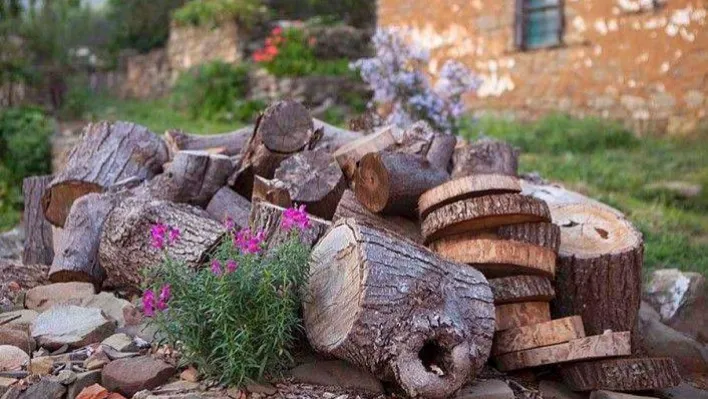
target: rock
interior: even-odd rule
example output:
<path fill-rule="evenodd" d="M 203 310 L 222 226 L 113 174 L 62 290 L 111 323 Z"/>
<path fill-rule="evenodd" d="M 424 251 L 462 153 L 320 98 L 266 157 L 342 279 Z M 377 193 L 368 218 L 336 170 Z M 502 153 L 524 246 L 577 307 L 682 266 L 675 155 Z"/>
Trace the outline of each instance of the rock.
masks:
<path fill-rule="evenodd" d="M 191 367 L 191 366 L 181 372 L 180 375 L 180 379 L 190 382 L 198 382 L 199 380 L 199 374 L 197 370 L 193 367 Z"/>
<path fill-rule="evenodd" d="M 17 399 L 62 399 L 66 391 L 66 387 L 55 381 L 46 378 L 42 378 L 37 382 L 28 387 L 25 391 L 21 392 L 17 397 Z M 20 388 L 12 388 L 16 390 Z M 8 394 L 12 394 L 9 391 Z"/>
<path fill-rule="evenodd" d="M 0 378 L 0 397 L 1 397 L 10 389 L 12 385 L 16 384 L 19 380 L 15 378 L 1 377 Z"/>
<path fill-rule="evenodd" d="M 121 359 L 139 356 L 141 354 L 138 352 L 120 352 L 108 346 L 102 346 L 102 350 L 107 356 L 111 361 Z"/>
<path fill-rule="evenodd" d="M 588 395 L 585 395 L 571 391 L 567 386 L 559 382 L 555 381 L 544 380 L 539 383 L 539 390 L 543 399 L 586 399 Z"/>
<path fill-rule="evenodd" d="M 690 272 L 682 272 L 677 269 L 664 269 L 654 271 L 648 284 L 643 289 L 643 299 L 659 312 L 662 321 L 671 327 L 703 343 L 708 342 L 708 285 L 704 276 L 698 273 Z"/>
<path fill-rule="evenodd" d="M 365 371 L 359 369 L 343 361 L 337 360 L 331 361 L 315 361 L 302 364 L 292 369 L 290 373 L 296 381 L 311 384 L 330 386 L 336 386 L 349 389 L 358 389 L 364 391 L 375 393 L 383 393 L 383 387 L 380 381 L 371 374 Z"/>
<path fill-rule="evenodd" d="M 122 395 L 119 394 L 119 393 L 111 392 L 106 399 L 127 399 Z"/>
<path fill-rule="evenodd" d="M 31 359 L 30 363 L 29 370 L 32 374 L 43 375 L 49 375 L 53 373 L 54 365 L 54 359 L 49 356 L 42 356 Z"/>
<path fill-rule="evenodd" d="M 6 345 L 0 345 L 0 372 L 5 371 L 20 371 L 30 363 L 30 357 L 26 352 L 16 346 Z"/>
<path fill-rule="evenodd" d="M 640 396 L 622 393 L 601 390 L 599 391 L 595 391 L 590 394 L 590 399 L 651 399 L 655 397 Z"/>
<path fill-rule="evenodd" d="M 109 347 L 119 352 L 135 352 L 139 349 L 137 345 L 131 337 L 124 333 L 118 333 L 112 335 L 101 342 L 101 344 Z"/>
<path fill-rule="evenodd" d="M 278 392 L 277 388 L 269 383 L 265 382 L 263 383 L 250 383 L 246 385 L 246 390 L 252 393 L 256 393 L 268 395 L 273 395 Z"/>
<path fill-rule="evenodd" d="M 70 370 L 61 370 L 56 376 L 53 380 L 60 383 L 63 385 L 69 385 L 74 382 L 77 378 L 76 373 Z"/>
<path fill-rule="evenodd" d="M 69 385 L 67 389 L 67 395 L 66 399 L 76 399 L 83 390 L 88 387 L 95 384 L 99 384 L 101 379 L 101 372 L 98 370 L 94 370 L 76 374 L 76 378 L 74 382 Z"/>
<path fill-rule="evenodd" d="M 0 234 L 0 259 L 20 261 L 22 257 L 23 246 L 25 237 L 24 230 L 20 225 L 11 230 L 1 233 Z"/>
<path fill-rule="evenodd" d="M 103 292 L 86 298 L 81 302 L 81 306 L 89 308 L 96 308 L 101 309 L 108 318 L 116 322 L 118 327 L 124 327 L 126 324 L 126 314 L 131 314 L 136 309 L 131 303 L 126 300 L 116 297 L 113 293 L 107 292 Z"/>
<path fill-rule="evenodd" d="M 105 399 L 109 396 L 109 391 L 98 383 L 88 386 L 81 390 L 76 399 Z"/>
<path fill-rule="evenodd" d="M 24 309 L 20 310 L 12 311 L 0 314 L 0 324 L 6 327 L 10 327 L 20 329 L 29 330 L 39 314 L 37 311 Z"/>
<path fill-rule="evenodd" d="M 7 327 L 0 327 L 0 345 L 8 345 L 15 346 L 25 351 L 29 356 L 36 348 L 36 344 L 33 338 L 29 336 L 28 330 L 24 330 Z"/>
<path fill-rule="evenodd" d="M 174 375 L 176 370 L 171 366 L 163 361 L 154 359 L 148 356 L 139 357 L 117 360 L 110 363 L 103 368 L 102 373 L 102 385 L 112 391 L 118 392 L 126 396 L 130 397 L 139 391 L 145 389 L 151 389 L 162 385 Z"/>
<path fill-rule="evenodd" d="M 102 368 L 109 363 L 111 360 L 104 351 L 98 351 L 93 354 L 83 362 L 84 367 L 88 370 L 97 370 Z"/>
<path fill-rule="evenodd" d="M 116 328 L 115 323 L 109 320 L 97 308 L 86 308 L 70 305 L 56 305 L 39 315 L 32 328 L 32 335 L 37 341 L 39 345 L 54 350 L 66 344 L 71 348 L 78 348 L 90 344 L 99 342 L 112 334 Z"/>
<path fill-rule="evenodd" d="M 670 399 L 708 399 L 708 391 L 699 389 L 694 387 L 686 382 L 682 382 L 681 384 L 675 387 L 664 389 L 659 391 L 665 398 Z"/>
<path fill-rule="evenodd" d="M 515 397 L 513 392 L 506 382 L 495 379 L 489 380 L 478 380 L 471 384 L 464 387 L 457 393 L 456 398 L 459 399 L 514 399 Z"/>
<path fill-rule="evenodd" d="M 58 283 L 35 287 L 27 291 L 25 299 L 25 308 L 41 312 L 57 304 L 66 304 L 79 305 L 81 301 L 94 295 L 95 292 L 93 284 L 80 282 L 69 282 L 67 283 Z"/>
<path fill-rule="evenodd" d="M 677 197 L 685 199 L 690 199 L 695 198 L 701 195 L 702 189 L 702 185 L 683 181 L 662 181 L 660 182 L 652 183 L 644 186 L 644 190 L 652 192 L 667 192 L 672 194 Z"/>

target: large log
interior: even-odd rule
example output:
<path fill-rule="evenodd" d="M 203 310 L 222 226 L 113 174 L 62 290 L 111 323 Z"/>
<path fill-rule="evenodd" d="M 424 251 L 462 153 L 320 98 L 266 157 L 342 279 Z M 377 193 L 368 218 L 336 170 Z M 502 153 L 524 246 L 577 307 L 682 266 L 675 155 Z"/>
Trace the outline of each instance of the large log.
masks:
<path fill-rule="evenodd" d="M 400 152 L 419 155 L 425 157 L 434 168 L 440 169 L 449 172 L 451 161 L 457 142 L 457 137 L 453 135 L 437 132 L 426 121 L 418 121 L 411 125 L 402 132 L 400 137 L 397 141 L 396 150 Z"/>
<path fill-rule="evenodd" d="M 228 220 L 233 221 L 235 228 L 240 229 L 248 226 L 249 217 L 251 212 L 251 202 L 246 199 L 235 192 L 228 187 L 222 187 L 211 199 L 205 209 L 214 220 L 224 223 Z"/>
<path fill-rule="evenodd" d="M 554 298 L 555 292 L 549 279 L 541 276 L 536 276 L 521 275 L 517 276 L 490 279 L 489 282 L 493 292 L 496 306 L 507 303 L 544 301 L 549 302 Z"/>
<path fill-rule="evenodd" d="M 209 254 L 220 242 L 226 232 L 225 228 L 222 224 L 212 220 L 207 212 L 193 206 L 140 197 L 132 197 L 124 200 L 109 214 L 100 237 L 99 262 L 106 272 L 107 280 L 103 286 L 138 289 L 142 280 L 141 269 L 159 264 L 165 254 L 174 260 L 184 262 L 188 265 L 195 267 L 204 262 Z M 153 247 L 151 243 L 151 228 L 159 222 L 178 229 L 181 233 L 179 240 L 172 245 L 166 247 L 164 251 Z"/>
<path fill-rule="evenodd" d="M 252 193 L 251 202 L 264 201 L 285 208 L 291 207 L 293 203 L 286 183 L 276 179 L 268 179 L 258 176 L 254 176 L 253 192 Z"/>
<path fill-rule="evenodd" d="M 205 151 L 190 151 L 178 151 L 163 175 L 159 176 L 155 183 L 152 183 L 153 188 L 150 196 L 154 198 L 204 207 L 208 204 L 214 194 L 225 185 L 233 168 L 232 160 L 225 155 L 211 154 Z"/>
<path fill-rule="evenodd" d="M 453 178 L 468 176 L 479 174 L 500 174 L 513 176 L 517 176 L 518 166 L 518 151 L 507 143 L 489 138 L 484 138 L 462 146 L 457 146 L 453 158 L 453 170 L 451 174 Z"/>
<path fill-rule="evenodd" d="M 46 176 L 41 176 L 29 177 L 24 179 L 22 188 L 24 200 L 24 209 L 23 220 L 25 232 L 24 248 L 22 255 L 22 260 L 24 264 L 39 264 L 50 265 L 54 257 L 54 249 L 52 241 L 52 226 L 45 218 L 42 209 L 41 198 L 46 188 L 53 178 L 50 174 Z"/>
<path fill-rule="evenodd" d="M 196 135 L 188 134 L 180 130 L 168 130 L 164 135 L 164 139 L 172 156 L 178 152 L 187 150 L 192 151 L 205 151 L 215 154 L 220 154 L 228 156 L 234 156 L 240 154 L 253 130 L 253 125 L 244 127 L 232 132 L 222 134 L 206 135 Z"/>
<path fill-rule="evenodd" d="M 282 220 L 282 213 L 286 209 L 266 202 L 258 201 L 253 203 L 249 223 L 252 232 L 263 231 L 266 238 L 265 247 L 268 251 L 286 241 L 289 237 L 290 233 L 281 228 Z M 304 231 L 299 233 L 301 242 L 310 248 L 315 245 L 322 236 L 332 224 L 328 221 L 309 215 L 310 227 Z"/>
<path fill-rule="evenodd" d="M 368 209 L 373 212 L 382 214 L 414 217 L 417 213 L 417 207 L 419 196 L 428 190 L 441 184 L 450 179 L 447 170 L 435 168 L 424 156 L 412 154 L 392 152 L 368 153 L 360 160 L 356 175 L 354 190 L 358 200 Z"/>
<path fill-rule="evenodd" d="M 313 119 L 315 129 L 323 132 L 322 137 L 315 145 L 314 149 L 324 149 L 331 153 L 350 142 L 357 140 L 363 136 L 361 133 L 340 128 L 327 123 L 316 118 Z"/>
<path fill-rule="evenodd" d="M 124 122 L 101 122 L 89 125 L 84 130 L 81 141 L 69 154 L 65 169 L 58 173 L 46 189 L 42 199 L 42 203 L 45 216 L 53 225 L 62 227 L 74 201 L 85 194 L 103 191 L 126 179 L 148 180 L 162 171 L 163 164 L 169 159 L 167 147 L 161 139 L 146 128 L 135 124 Z"/>
<path fill-rule="evenodd" d="M 619 391 L 637 391 L 656 390 L 675 386 L 681 383 L 681 378 L 675 362 L 672 358 L 633 358 L 629 359 L 607 359 L 572 363 L 561 366 L 561 374 L 565 383 L 574 391 L 606 390 Z"/>
<path fill-rule="evenodd" d="M 394 126 L 386 126 L 369 135 L 363 136 L 358 139 L 344 145 L 334 152 L 334 156 L 341 168 L 348 181 L 353 181 L 359 161 L 367 154 L 380 152 L 394 147 L 398 142 L 401 132 Z"/>
<path fill-rule="evenodd" d="M 495 335 L 492 355 L 497 355 L 553 345 L 567 342 L 576 339 L 585 337 L 582 319 L 578 316 L 574 316 L 526 326 L 514 328 L 499 332 Z"/>
<path fill-rule="evenodd" d="M 317 351 L 344 359 L 372 372 L 380 378 L 398 383 L 408 395 L 436 398 L 448 397 L 474 376 L 484 364 L 489 354 L 494 327 L 493 302 L 491 291 L 484 277 L 474 269 L 443 260 L 426 249 L 407 240 L 400 240 L 383 231 L 360 225 L 350 218 L 337 222 L 314 249 L 311 258 L 310 275 L 304 298 L 304 323 L 309 341 Z"/>

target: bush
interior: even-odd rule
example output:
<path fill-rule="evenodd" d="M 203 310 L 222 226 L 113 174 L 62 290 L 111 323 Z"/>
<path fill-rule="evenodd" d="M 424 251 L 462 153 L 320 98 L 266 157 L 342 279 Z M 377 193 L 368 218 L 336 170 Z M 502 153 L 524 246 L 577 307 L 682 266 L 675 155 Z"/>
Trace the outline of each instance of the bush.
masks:
<path fill-rule="evenodd" d="M 152 288 L 145 291 L 143 297 L 143 310 L 170 342 L 182 352 L 182 363 L 195 365 L 201 374 L 227 384 L 239 385 L 278 370 L 292 361 L 289 350 L 295 340 L 296 334 L 302 327 L 298 312 L 300 305 L 298 289 L 305 281 L 309 251 L 299 240 L 298 229 L 307 229 L 309 222 L 306 215 L 301 209 L 289 209 L 284 212 L 282 228 L 291 230 L 289 240 L 264 254 L 262 244 L 264 238 L 261 232 L 252 236 L 248 231 L 232 232 L 232 240 L 227 240 L 217 250 L 211 262 L 211 267 L 196 271 L 180 263 L 167 258 L 164 263 L 146 276 Z M 179 234 L 169 226 L 157 225 L 152 230 L 154 247 L 162 248 Z"/>
<path fill-rule="evenodd" d="M 112 46 L 117 49 L 126 48 L 136 49 L 143 54 L 155 48 L 162 47 L 168 39 L 172 11 L 182 6 L 187 0 L 110 0 L 109 7 L 109 18 L 116 26 Z"/>
<path fill-rule="evenodd" d="M 177 24 L 183 25 L 206 26 L 216 26 L 223 22 L 231 20 L 235 20 L 246 26 L 250 26 L 257 22 L 260 16 L 264 15 L 265 9 L 261 0 L 194 0 L 188 2 L 174 12 L 173 19 Z"/>

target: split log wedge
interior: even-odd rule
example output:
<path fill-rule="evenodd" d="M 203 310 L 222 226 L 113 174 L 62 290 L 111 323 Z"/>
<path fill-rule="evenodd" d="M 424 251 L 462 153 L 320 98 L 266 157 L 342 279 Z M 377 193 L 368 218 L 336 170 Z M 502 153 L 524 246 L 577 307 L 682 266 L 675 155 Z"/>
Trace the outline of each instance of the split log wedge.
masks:
<path fill-rule="evenodd" d="M 550 307 L 548 302 L 537 301 L 539 302 L 527 302 L 498 305 L 495 307 L 496 323 L 495 331 L 500 331 L 551 321 Z"/>
<path fill-rule="evenodd" d="M 41 198 L 46 188 L 53 179 L 52 175 L 28 177 L 24 179 L 22 189 L 24 200 L 24 209 L 23 220 L 25 232 L 24 248 L 22 255 L 22 260 L 24 264 L 37 264 L 50 265 L 54 259 L 54 254 L 52 226 L 45 218 L 42 208 Z"/>
<path fill-rule="evenodd" d="M 162 171 L 163 164 L 169 160 L 168 151 L 164 142 L 157 136 L 146 128 L 135 124 L 124 122 L 99 122 L 87 126 L 78 145 L 72 149 L 68 157 L 65 169 L 58 173 L 46 189 L 42 199 L 44 213 L 47 220 L 55 226 L 62 227 L 74 201 L 85 194 L 104 191 L 119 182 L 132 178 L 141 181 L 148 180 Z"/>
<path fill-rule="evenodd" d="M 489 283 L 494 295 L 495 304 L 498 305 L 509 303 L 526 302 L 550 302 L 556 294 L 549 279 L 545 277 L 539 276 L 520 275 L 516 276 L 490 279 Z"/>
<path fill-rule="evenodd" d="M 452 158 L 457 142 L 457 137 L 453 135 L 437 132 L 426 121 L 419 121 L 414 123 L 404 130 L 401 135 L 396 146 L 396 151 L 401 152 L 420 155 L 426 158 L 434 168 L 444 170 L 449 173 Z"/>
<path fill-rule="evenodd" d="M 383 231 L 360 225 L 350 218 L 336 223 L 313 250 L 311 258 L 310 275 L 304 298 L 304 322 L 309 341 L 317 351 L 343 359 L 370 371 L 382 379 L 397 382 L 410 397 L 444 398 L 453 393 L 475 376 L 488 357 L 494 328 L 493 301 L 491 292 L 485 278 L 474 269 L 444 260 L 423 247 L 406 240 L 400 240 Z"/>
<path fill-rule="evenodd" d="M 367 154 L 380 152 L 394 147 L 397 143 L 401 133 L 395 126 L 388 126 L 379 129 L 375 132 L 348 143 L 339 148 L 333 155 L 341 168 L 348 181 L 353 181 L 359 161 Z"/>
<path fill-rule="evenodd" d="M 506 142 L 485 138 L 456 148 L 453 157 L 453 166 L 452 177 L 455 178 L 480 174 L 500 174 L 512 176 L 517 176 L 518 166 L 518 151 L 512 146 Z"/>
<path fill-rule="evenodd" d="M 675 361 L 671 358 L 632 358 L 630 359 L 607 359 L 572 363 L 561 367 L 561 374 L 565 383 L 574 391 L 606 390 L 619 391 L 639 391 L 663 389 L 679 385 L 682 380 Z"/>
<path fill-rule="evenodd" d="M 188 134 L 180 130 L 168 130 L 164 135 L 164 139 L 172 156 L 180 151 L 204 151 L 214 154 L 220 154 L 228 156 L 234 156 L 240 154 L 253 130 L 252 125 L 228 133 L 209 135 L 196 135 Z"/>
<path fill-rule="evenodd" d="M 217 191 L 226 184 L 227 180 L 233 169 L 233 163 L 227 155 L 211 154 L 205 151 L 180 151 L 174 155 L 174 159 L 165 172 L 168 182 L 160 187 L 154 187 L 158 190 L 171 192 L 167 194 L 153 196 L 174 202 L 191 204 L 201 207 L 205 207 Z"/>
<path fill-rule="evenodd" d="M 429 213 L 446 205 L 465 199 L 497 194 L 517 193 L 521 192 L 521 186 L 518 178 L 511 176 L 492 174 L 482 174 L 480 175 L 468 176 L 451 180 L 432 189 L 427 191 L 420 196 L 418 204 L 420 218 L 425 218 Z"/>
<path fill-rule="evenodd" d="M 542 200 L 517 194 L 501 194 L 467 199 L 446 205 L 430 213 L 422 222 L 422 233 L 427 243 L 446 236 L 498 227 L 504 225 L 533 222 L 551 222 L 551 216 L 547 205 Z"/>
<path fill-rule="evenodd" d="M 251 202 L 246 199 L 235 192 L 228 187 L 221 187 L 211 199 L 207 205 L 206 210 L 213 219 L 224 224 L 229 218 L 235 224 L 235 228 L 240 229 L 247 227 L 251 210 Z"/>
<path fill-rule="evenodd" d="M 443 183 L 449 179 L 449 173 L 445 170 L 436 168 L 423 156 L 411 154 L 392 152 L 369 153 L 360 160 L 356 176 L 354 190 L 359 201 L 370 211 L 387 215 L 410 216 L 415 216 L 419 197 L 426 191 Z"/>
<path fill-rule="evenodd" d="M 572 340 L 585 337 L 585 332 L 583 326 L 582 319 L 578 316 L 571 317 L 553 320 L 547 322 L 510 329 L 499 332 L 495 335 L 492 354 L 497 355 L 553 345 L 568 342 Z"/>
<path fill-rule="evenodd" d="M 289 232 L 285 231 L 281 228 L 283 208 L 266 202 L 253 202 L 250 217 L 250 227 L 253 232 L 264 231 L 266 239 L 266 249 L 269 250 L 278 245 L 286 241 L 289 237 Z M 330 226 L 331 222 L 309 215 L 310 227 L 305 231 L 300 233 L 301 242 L 309 247 L 314 246 Z"/>
<path fill-rule="evenodd" d="M 258 176 L 254 176 L 254 182 L 251 202 L 265 201 L 278 206 L 286 208 L 291 207 L 293 203 L 290 197 L 287 185 L 282 181 L 275 179 L 268 179 Z"/>
<path fill-rule="evenodd" d="M 566 343 L 559 344 L 500 355 L 494 359 L 500 371 L 510 371 L 525 368 L 583 360 L 611 357 L 627 356 L 631 354 L 630 332 L 608 332 L 603 334 L 572 340 Z"/>

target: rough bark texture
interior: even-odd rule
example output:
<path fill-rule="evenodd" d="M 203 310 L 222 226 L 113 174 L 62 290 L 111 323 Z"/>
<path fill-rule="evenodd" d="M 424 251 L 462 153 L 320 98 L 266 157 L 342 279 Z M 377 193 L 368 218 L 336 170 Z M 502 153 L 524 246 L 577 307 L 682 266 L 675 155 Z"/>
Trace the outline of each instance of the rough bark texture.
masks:
<path fill-rule="evenodd" d="M 451 161 L 457 141 L 456 135 L 437 133 L 432 141 L 429 149 L 426 155 L 426 157 L 433 167 L 447 171 L 449 173 L 451 169 Z"/>
<path fill-rule="evenodd" d="M 254 176 L 254 182 L 252 196 L 251 198 L 252 202 L 263 201 L 285 208 L 292 206 L 292 200 L 286 183 L 276 179 L 268 179 L 258 176 Z"/>
<path fill-rule="evenodd" d="M 246 199 L 235 192 L 228 187 L 222 187 L 212 198 L 206 208 L 206 210 L 213 219 L 219 222 L 223 223 L 230 219 L 235 224 L 235 228 L 240 229 L 248 226 L 249 217 L 251 212 L 251 202 Z"/>
<path fill-rule="evenodd" d="M 510 329 L 499 332 L 495 335 L 492 354 L 497 355 L 553 345 L 567 342 L 576 339 L 585 337 L 585 332 L 583 326 L 582 319 L 578 316 L 571 317 L 553 320 L 547 322 Z"/>
<path fill-rule="evenodd" d="M 565 365 L 561 367 L 561 373 L 566 384 L 574 391 L 607 390 L 618 391 L 633 391 L 656 390 L 675 386 L 681 384 L 681 378 L 675 362 L 672 358 L 633 358 L 631 359 L 610 359 L 580 362 Z"/>
<path fill-rule="evenodd" d="M 401 152 L 420 155 L 426 158 L 431 164 L 435 168 L 441 169 L 449 172 L 452 157 L 457 141 L 457 136 L 436 132 L 426 121 L 419 121 L 414 123 L 402 132 L 400 137 L 397 140 L 396 150 Z"/>
<path fill-rule="evenodd" d="M 395 146 L 401 133 L 395 126 L 386 126 L 369 135 L 363 136 L 360 138 L 344 145 L 334 152 L 334 156 L 341 168 L 348 181 L 353 181 L 359 161 L 368 153 L 375 153 L 386 150 Z"/>
<path fill-rule="evenodd" d="M 394 216 L 385 216 L 374 214 L 364 207 L 356 198 L 354 192 L 350 190 L 346 190 L 339 203 L 333 218 L 334 222 L 344 218 L 354 218 L 358 223 L 367 225 L 379 229 L 388 231 L 418 243 L 423 242 L 419 226 L 411 220 L 406 218 Z"/>
<path fill-rule="evenodd" d="M 234 156 L 240 154 L 253 130 L 253 126 L 250 125 L 229 133 L 210 135 L 196 135 L 188 134 L 180 130 L 168 130 L 164 135 L 164 139 L 172 156 L 180 151 L 206 151 L 213 154 L 220 154 L 228 156 Z"/>
<path fill-rule="evenodd" d="M 453 166 L 452 177 L 455 178 L 480 174 L 500 174 L 513 176 L 517 176 L 518 166 L 518 151 L 509 144 L 504 142 L 485 138 L 456 148 L 453 157 Z"/>
<path fill-rule="evenodd" d="M 24 179 L 22 188 L 24 200 L 24 209 L 23 220 L 25 232 L 24 249 L 22 255 L 22 260 L 24 264 L 41 264 L 50 265 L 54 257 L 54 249 L 52 241 L 52 226 L 45 218 L 42 209 L 41 198 L 46 188 L 54 177 L 49 176 L 41 176 L 29 177 Z"/>
<path fill-rule="evenodd" d="M 492 195 L 459 201 L 442 207 L 430 213 L 422 222 L 422 233 L 427 243 L 445 236 L 498 227 L 504 225 L 533 222 L 551 222 L 551 217 L 549 209 L 545 202 L 538 199 L 517 194 L 504 194 L 500 195 Z"/>
<path fill-rule="evenodd" d="M 289 233 L 285 231 L 281 228 L 283 208 L 266 202 L 258 201 L 253 203 L 250 218 L 250 225 L 251 231 L 264 231 L 266 238 L 266 247 L 268 250 L 282 243 L 288 239 Z M 309 247 L 313 247 L 329 227 L 331 223 L 325 220 L 310 216 L 310 228 L 300 234 L 301 241 Z"/>
<path fill-rule="evenodd" d="M 94 124 L 89 124 L 84 130 L 82 138 L 78 145 L 74 147 L 68 156 L 66 167 L 56 175 L 43 195 L 42 203 L 45 216 L 53 225 L 62 227 L 73 203 L 77 198 L 92 192 L 101 192 L 126 179 L 148 180 L 162 171 L 163 164 L 169 159 L 167 147 L 161 139 L 144 127 L 135 124 L 123 122 L 102 122 Z"/>
<path fill-rule="evenodd" d="M 496 331 L 500 331 L 546 322 L 551 320 L 549 302 L 524 302 L 522 303 L 515 303 L 499 305 L 495 306 L 496 322 Z"/>
<path fill-rule="evenodd" d="M 538 301 L 543 301 L 550 302 L 556 294 L 550 281 L 547 277 L 537 276 L 520 275 L 516 276 L 490 279 L 489 283 L 494 295 L 495 304 L 500 305 L 500 304 L 521 302 Z"/>
<path fill-rule="evenodd" d="M 217 191 L 226 184 L 227 180 L 233 169 L 233 164 L 230 158 L 224 155 L 212 154 L 205 151 L 180 151 L 174 155 L 173 160 L 164 174 L 157 178 L 165 178 L 157 184 L 153 183 L 155 193 L 151 197 L 181 203 L 186 203 L 201 207 L 205 207 Z"/>
<path fill-rule="evenodd" d="M 492 174 L 483 174 L 454 179 L 425 192 L 420 197 L 418 205 L 420 217 L 424 218 L 431 212 L 444 206 L 461 200 L 489 195 L 515 193 L 521 192 L 521 186 L 518 178 L 511 176 Z"/>
<path fill-rule="evenodd" d="M 629 332 L 608 333 L 580 338 L 565 343 L 506 354 L 496 357 L 495 361 L 501 371 L 508 371 L 531 367 L 575 361 L 611 357 L 626 356 L 631 353 L 630 336 Z"/>
<path fill-rule="evenodd" d="M 225 233 L 223 225 L 211 219 L 206 211 L 189 205 L 138 197 L 123 200 L 108 216 L 100 239 L 99 260 L 106 272 L 108 279 L 104 286 L 138 289 L 142 279 L 141 269 L 145 267 L 149 267 L 159 264 L 163 258 L 163 251 L 155 248 L 151 245 L 151 229 L 154 224 L 161 223 L 174 227 L 181 232 L 179 240 L 172 245 L 166 247 L 167 254 L 173 259 L 183 261 L 195 267 L 201 264 L 209 253 L 221 240 Z"/>
<path fill-rule="evenodd" d="M 483 366 L 489 354 L 494 326 L 492 295 L 485 278 L 474 269 L 443 260 L 426 249 L 406 240 L 399 240 L 383 231 L 360 225 L 350 218 L 336 223 L 314 249 L 311 257 L 310 278 L 305 292 L 304 305 L 305 328 L 311 344 L 318 351 L 344 359 L 370 371 L 382 379 L 395 381 L 412 397 L 444 398 L 455 392 Z M 441 376 L 433 370 L 443 371 Z"/>
<path fill-rule="evenodd" d="M 443 183 L 449 179 L 449 175 L 446 170 L 433 167 L 425 157 L 418 155 L 394 152 L 369 153 L 360 160 L 355 181 L 355 192 L 358 200 L 372 212 L 390 215 L 409 216 L 415 216 L 419 197 L 424 192 Z"/>
<path fill-rule="evenodd" d="M 343 173 L 332 155 L 324 149 L 305 151 L 292 156 L 281 163 L 274 176 L 278 181 L 283 182 L 293 203 L 306 205 L 307 212 L 327 220 L 331 220 L 335 212 L 336 208 L 347 185 Z"/>
<path fill-rule="evenodd" d="M 578 315 L 582 316 L 588 335 L 600 334 L 607 329 L 615 331 L 636 331 L 638 314 L 641 298 L 642 266 L 643 260 L 643 243 L 641 235 L 626 219 L 601 207 L 590 204 L 577 204 L 552 207 L 553 220 L 561 229 L 561 244 L 558 259 L 555 285 L 556 289 L 556 297 L 553 302 L 554 316 L 559 317 Z M 639 342 L 635 337 L 634 344 Z"/>
<path fill-rule="evenodd" d="M 561 236 L 561 231 L 559 226 L 552 223 L 539 222 L 535 223 L 523 223 L 498 227 L 494 232 L 497 237 L 501 239 L 516 241 L 547 248 L 556 253 L 559 251 Z"/>
<path fill-rule="evenodd" d="M 320 120 L 313 118 L 314 125 L 315 129 L 323 132 L 322 137 L 316 144 L 314 148 L 327 150 L 328 152 L 332 153 L 341 147 L 349 143 L 362 137 L 363 135 L 359 132 L 343 129 L 337 127 Z"/>

